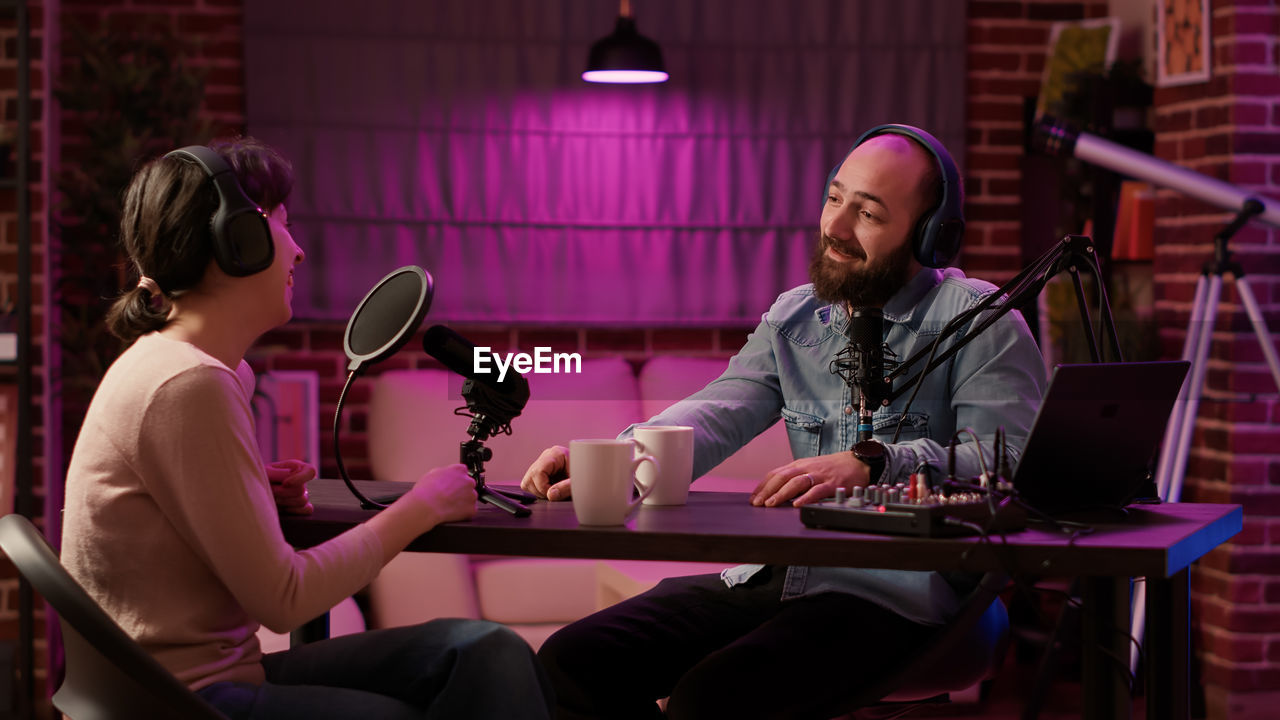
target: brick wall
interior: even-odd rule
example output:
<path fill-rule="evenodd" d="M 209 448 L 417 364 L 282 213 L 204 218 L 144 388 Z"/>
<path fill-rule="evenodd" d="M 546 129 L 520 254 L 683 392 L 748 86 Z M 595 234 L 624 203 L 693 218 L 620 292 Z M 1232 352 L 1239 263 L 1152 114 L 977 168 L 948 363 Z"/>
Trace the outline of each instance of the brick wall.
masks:
<path fill-rule="evenodd" d="M 43 398 L 46 347 L 44 294 L 48 217 L 55 199 L 51 185 L 45 181 L 45 135 L 50 132 L 64 163 L 73 162 L 76 152 L 85 145 L 74 121 L 67 127 L 49 128 L 48 100 L 45 96 L 46 48 L 51 48 L 45 28 L 45 2 L 29 0 L 28 9 L 31 34 L 28 50 L 31 66 L 30 87 L 32 92 L 31 121 L 30 207 L 32 216 L 32 281 L 33 439 L 33 480 L 36 485 L 35 513 L 43 506 L 45 465 L 44 446 L 46 411 Z M 103 3 L 90 0 L 64 0 L 59 4 L 61 24 L 72 18 L 88 29 L 109 18 L 125 22 L 157 17 L 202 42 L 199 62 L 209 68 L 207 101 L 208 113 L 221 127 L 236 133 L 244 127 L 242 57 L 239 27 L 241 8 L 240 0 L 158 0 L 154 2 Z M 0 188 L 0 306 L 0 317 L 9 311 L 8 304 L 16 295 L 17 218 L 13 191 Z M 0 10 L 0 122 L 11 123 L 16 119 L 16 27 L 6 10 Z M 0 641 L 17 641 L 17 571 L 5 560 L 0 563 Z M 43 607 L 37 598 L 35 636 L 36 717 L 51 716 L 45 687 L 47 662 Z M 0 385 L 13 383 L 12 367 L 0 367 Z M 64 438 L 68 448 L 75 438 Z M 57 368 L 56 357 L 49 367 Z"/>
<path fill-rule="evenodd" d="M 1280 414 L 1275 387 L 1234 285 L 1227 282 L 1222 295 L 1184 488 L 1186 501 L 1241 503 L 1245 510 L 1245 531 L 1200 562 L 1191 574 L 1195 636 L 1209 718 L 1273 717 L 1280 693 Z M 1156 153 L 1159 157 L 1272 198 L 1280 197 L 1280 47 L 1276 44 L 1280 21 L 1274 2 L 1215 0 L 1212 4 L 1212 77 L 1209 82 L 1155 91 Z M 1156 305 L 1164 356 L 1180 356 L 1201 265 L 1212 257 L 1213 238 L 1232 215 L 1168 191 L 1161 193 L 1157 211 L 1155 275 Z M 1245 272 L 1271 332 L 1270 343 L 1275 347 L 1280 320 L 1280 238 L 1276 230 L 1254 222 L 1237 234 L 1230 245 Z M 1232 393 L 1261 393 L 1257 398 L 1235 398 Z"/>
<path fill-rule="evenodd" d="M 119 23 L 119 27 L 167 27 L 191 42 L 196 51 L 188 60 L 193 67 L 206 69 L 206 113 L 222 133 L 240 133 L 244 127 L 244 88 L 242 35 L 241 30 L 242 0 L 63 0 L 60 4 L 60 20 L 64 27 L 75 22 L 91 32 L 106 23 Z M 84 141 L 74 125 L 63 125 L 60 141 L 65 153 L 73 153 L 63 160 L 67 163 Z M 64 62 L 72 59 L 65 56 L 68 45 L 63 43 Z"/>
<path fill-rule="evenodd" d="M 968 5 L 968 86 L 966 167 L 962 169 L 965 176 L 967 233 L 960 263 L 967 273 L 1001 285 L 1018 272 L 1031 258 L 1022 258 L 1022 157 L 1024 153 L 1024 107 L 1027 99 L 1038 96 L 1052 22 L 1107 16 L 1107 2 L 1061 2 L 1026 0 L 969 0 Z"/>
<path fill-rule="evenodd" d="M 30 70 L 28 79 L 31 101 L 28 112 L 31 125 L 28 143 L 30 159 L 27 169 L 30 214 L 31 290 L 32 295 L 30 352 L 32 370 L 31 447 L 31 475 L 35 488 L 34 507 L 38 513 L 42 501 L 44 464 L 42 419 L 44 407 L 41 389 L 44 383 L 45 367 L 43 360 L 45 347 L 43 295 L 45 280 L 43 268 L 46 243 L 45 211 L 49 195 L 41 181 L 46 161 L 43 150 L 46 127 L 43 117 L 45 101 L 43 89 L 46 67 L 44 59 L 44 2 L 32 0 L 27 3 L 29 34 L 27 49 Z M 6 331 L 17 331 L 12 314 L 18 286 L 18 229 L 17 199 L 14 188 L 0 186 L 0 319 Z M 15 132 L 18 113 L 18 48 L 17 27 L 12 9 L 6 5 L 0 8 L 0 123 Z M 0 562 L 0 642 L 16 644 L 18 636 L 18 583 L 16 570 L 6 559 Z M 34 626 L 37 693 L 42 696 L 45 643 L 42 609 L 38 609 Z M 0 366 L 0 384 L 11 401 L 16 400 L 16 375 L 14 365 Z M 3 423 L 5 433 L 16 433 L 16 418 L 11 402 L 4 412 Z M 4 487 L 0 512 L 10 512 L 13 508 L 12 487 Z M 5 476 L 11 478 L 13 458 L 5 457 Z M 14 165 L 9 163 L 4 177 L 14 177 Z M 6 446 L 12 451 L 11 438 L 7 438 Z"/>
<path fill-rule="evenodd" d="M 240 0 L 66 0 L 58 4 L 60 78 L 55 83 L 72 97 L 56 107 L 58 163 L 50 179 L 55 188 L 68 182 L 67 173 L 78 167 L 102 185 L 102 195 L 122 193 L 133 163 L 123 155 L 161 152 L 172 142 L 162 138 L 177 136 L 203 141 L 203 131 L 218 135 L 241 134 L 244 127 L 244 89 Z M 51 350 L 50 367 L 56 379 L 50 425 L 57 441 L 50 449 L 59 476 L 64 470 L 97 379 L 117 350 L 100 319 L 107 309 L 104 299 L 114 297 L 128 273 L 116 255 L 115 234 L 117 221 L 104 208 L 110 206 L 87 189 L 61 198 L 49 209 L 63 229 L 51 247 L 52 283 L 61 306 L 55 316 L 62 341 Z M 199 72 L 204 80 L 203 102 L 198 118 L 208 124 L 183 126 L 173 113 L 187 101 L 165 95 L 166 109 L 143 119 L 122 112 L 124 94 L 121 65 L 134 61 L 131 57 L 111 58 L 123 48 L 138 52 L 155 51 L 176 59 L 174 76 L 162 74 L 137 92 L 181 94 L 176 76 Z M 82 70 L 84 53 L 100 53 L 108 57 L 100 71 Z M 129 40 L 154 32 L 157 45 L 138 48 Z M 154 132 L 134 125 L 159 117 L 168 125 Z M 87 130 L 104 124 L 107 129 L 93 140 Z M 101 94 L 84 94 L 90 86 Z M 82 184 L 71 178 L 72 187 Z"/>

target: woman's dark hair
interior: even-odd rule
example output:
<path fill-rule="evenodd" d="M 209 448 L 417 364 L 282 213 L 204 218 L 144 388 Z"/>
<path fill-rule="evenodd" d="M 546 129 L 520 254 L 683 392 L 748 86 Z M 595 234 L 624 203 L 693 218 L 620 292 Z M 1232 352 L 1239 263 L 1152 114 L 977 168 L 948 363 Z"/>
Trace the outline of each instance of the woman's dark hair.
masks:
<path fill-rule="evenodd" d="M 140 275 L 153 279 L 163 295 L 155 298 L 147 288 L 131 287 L 113 303 L 106 316 L 107 328 L 127 346 L 143 334 L 161 329 L 167 322 L 170 299 L 199 284 L 213 258 L 211 220 L 218 206 L 218 196 L 205 171 L 195 163 L 164 156 L 150 161 L 137 172 L 125 192 L 120 232 L 121 244 Z M 210 147 L 227 160 L 248 197 L 268 212 L 286 202 L 294 182 L 292 166 L 275 149 L 250 137 L 210 142 Z"/>

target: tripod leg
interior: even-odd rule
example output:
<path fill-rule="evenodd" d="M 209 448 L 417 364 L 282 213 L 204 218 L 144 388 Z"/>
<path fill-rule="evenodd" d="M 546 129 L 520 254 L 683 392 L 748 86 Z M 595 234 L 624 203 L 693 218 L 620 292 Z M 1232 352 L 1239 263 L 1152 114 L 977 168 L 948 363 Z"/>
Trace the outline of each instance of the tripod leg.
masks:
<path fill-rule="evenodd" d="M 1208 280 L 1208 287 L 1203 305 L 1193 309 L 1192 320 L 1188 330 L 1189 335 L 1194 330 L 1197 342 L 1192 360 L 1191 376 L 1185 390 L 1185 400 L 1174 412 L 1181 411 L 1179 431 L 1170 460 L 1170 468 L 1161 475 L 1158 490 L 1162 499 L 1168 502 L 1175 502 L 1179 499 L 1195 423 L 1207 369 L 1207 362 L 1222 284 L 1222 276 L 1213 274 Z"/>
<path fill-rule="evenodd" d="M 1158 496 L 1163 499 L 1167 496 L 1170 475 L 1181 429 L 1185 404 L 1190 391 L 1190 381 L 1184 381 L 1178 401 L 1168 423 L 1162 443 L 1156 478 Z M 1198 279 L 1192 306 L 1192 315 L 1188 324 L 1181 359 L 1187 361 L 1193 361 L 1199 341 L 1199 334 L 1203 327 L 1203 316 L 1208 285 L 1208 275 L 1201 275 Z"/>
<path fill-rule="evenodd" d="M 1181 488 L 1206 372 L 1206 367 L 1221 289 L 1222 275 L 1201 275 L 1197 283 L 1182 359 L 1192 361 L 1191 375 L 1184 384 L 1166 429 L 1157 470 L 1157 491 L 1160 498 L 1167 502 L 1177 502 L 1180 497 Z M 1144 637 L 1146 584 L 1142 583 L 1135 588 L 1136 597 L 1132 609 L 1131 634 L 1138 644 L 1130 648 L 1130 671 L 1136 672 L 1140 646 Z"/>
<path fill-rule="evenodd" d="M 1235 284 L 1252 326 L 1257 336 L 1265 358 L 1278 389 L 1280 389 L 1280 361 L 1271 342 L 1271 336 L 1250 286 L 1245 277 L 1235 277 Z"/>
<path fill-rule="evenodd" d="M 500 488 L 492 486 L 487 486 L 490 491 L 504 496 L 525 505 L 534 503 L 538 499 L 534 495 L 518 488 L 510 488 L 506 487 Z"/>
<path fill-rule="evenodd" d="M 531 514 L 530 510 L 509 498 L 486 487 L 482 486 L 477 491 L 479 501 L 488 503 L 505 511 L 516 517 L 525 517 Z"/>
<path fill-rule="evenodd" d="M 1130 647 L 1130 660 L 1129 664 L 1131 676 L 1136 677 L 1145 627 L 1146 613 L 1146 582 L 1141 582 L 1133 585 L 1133 598 L 1132 602 L 1130 634 L 1134 639 L 1134 643 Z"/>

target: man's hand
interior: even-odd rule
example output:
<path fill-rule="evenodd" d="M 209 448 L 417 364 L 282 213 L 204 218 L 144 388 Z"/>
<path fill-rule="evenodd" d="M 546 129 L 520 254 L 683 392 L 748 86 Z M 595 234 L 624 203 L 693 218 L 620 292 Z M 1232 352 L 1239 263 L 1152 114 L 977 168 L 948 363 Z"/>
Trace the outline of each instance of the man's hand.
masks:
<path fill-rule="evenodd" d="M 753 506 L 775 507 L 791 499 L 793 507 L 813 503 L 834 495 L 837 487 L 842 487 L 851 492 L 854 486 L 866 487 L 869 483 L 869 467 L 847 450 L 831 454 L 800 459 L 770 471 L 749 497 Z"/>
<path fill-rule="evenodd" d="M 568 449 L 563 446 L 553 446 L 542 452 L 535 462 L 529 467 L 521 481 L 521 488 L 539 497 L 553 501 L 570 499 L 571 492 L 568 463 Z"/>
<path fill-rule="evenodd" d="M 265 466 L 266 471 L 278 509 L 283 513 L 299 515 L 309 515 L 315 510 L 310 501 L 306 484 L 317 476 L 316 468 L 299 459 L 290 459 L 270 463 Z"/>

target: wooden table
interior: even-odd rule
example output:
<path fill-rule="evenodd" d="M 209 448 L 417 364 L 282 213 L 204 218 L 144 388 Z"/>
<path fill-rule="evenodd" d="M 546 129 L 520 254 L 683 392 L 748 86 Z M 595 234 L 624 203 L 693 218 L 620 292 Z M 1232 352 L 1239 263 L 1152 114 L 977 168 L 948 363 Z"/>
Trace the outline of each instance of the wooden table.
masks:
<path fill-rule="evenodd" d="M 1000 538 L 920 538 L 811 529 L 802 525 L 797 508 L 752 508 L 741 493 L 692 493 L 686 506 L 641 508 L 624 527 L 579 527 L 571 503 L 535 503 L 530 517 L 518 518 L 485 504 L 471 521 L 442 525 L 412 542 L 408 551 L 613 559 L 762 563 L 980 572 L 1001 568 L 1014 575 L 1075 577 L 1082 581 L 1084 716 L 1092 718 L 1129 717 L 1131 705 L 1128 686 L 1129 577 L 1146 578 L 1147 718 L 1186 718 L 1189 714 L 1189 670 L 1190 664 L 1188 574 L 1190 564 L 1241 530 L 1243 514 L 1239 505 L 1189 503 L 1130 507 L 1129 518 L 1093 523 L 1094 533 L 1072 537 L 1043 529 L 1029 529 Z M 362 510 L 341 481 L 317 480 L 309 485 L 316 512 L 310 516 L 281 518 L 286 537 L 297 547 L 315 546 L 373 515 L 372 511 Z M 387 484 L 358 483 L 365 495 L 376 495 Z"/>

